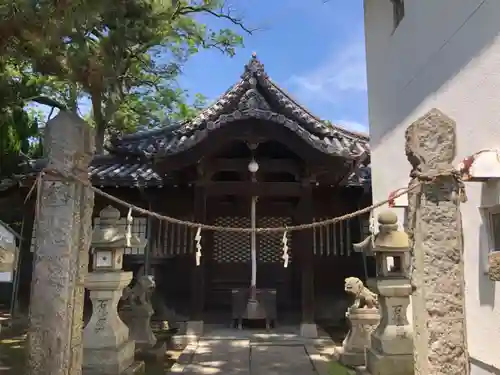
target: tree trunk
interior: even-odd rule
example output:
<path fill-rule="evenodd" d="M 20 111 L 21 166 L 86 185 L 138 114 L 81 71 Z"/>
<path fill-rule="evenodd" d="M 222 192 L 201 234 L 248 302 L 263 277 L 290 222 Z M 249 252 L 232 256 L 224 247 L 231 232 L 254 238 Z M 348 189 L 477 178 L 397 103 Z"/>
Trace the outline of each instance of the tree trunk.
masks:
<path fill-rule="evenodd" d="M 103 121 L 98 122 L 96 118 L 97 117 L 93 117 L 96 123 L 95 138 L 95 154 L 98 155 L 102 155 L 104 152 L 105 130 L 106 130 L 105 122 L 104 124 Z"/>
<path fill-rule="evenodd" d="M 96 93 L 91 95 L 92 107 L 93 117 L 95 124 L 95 154 L 99 155 L 103 154 L 104 150 L 104 146 L 106 126 L 106 122 L 102 112 L 102 97 L 100 93 Z"/>

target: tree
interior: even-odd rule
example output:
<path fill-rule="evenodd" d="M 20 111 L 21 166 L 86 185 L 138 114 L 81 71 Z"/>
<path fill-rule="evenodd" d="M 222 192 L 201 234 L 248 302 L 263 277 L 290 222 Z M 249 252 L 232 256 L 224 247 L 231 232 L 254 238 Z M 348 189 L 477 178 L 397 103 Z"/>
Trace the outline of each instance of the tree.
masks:
<path fill-rule="evenodd" d="M 27 98 L 37 99 L 42 97 L 38 89 L 31 85 L 27 76 L 21 73 L 24 68 L 11 59 L 0 57 L 0 166 L 0 176 L 9 176 L 17 170 L 20 154 L 29 155 L 36 153 L 36 147 L 30 142 L 30 138 L 38 136 L 38 127 L 37 112 L 32 108 L 25 109 L 25 102 Z"/>
<path fill-rule="evenodd" d="M 195 109 L 186 106 L 186 93 L 177 87 L 176 79 L 181 73 L 181 68 L 190 56 L 202 48 L 216 48 L 232 57 L 236 47 L 242 44 L 242 37 L 230 29 L 212 30 L 195 19 L 198 14 L 207 14 L 227 21 L 245 31 L 251 33 L 221 0 L 180 0 L 176 1 L 142 0 L 79 0 L 75 1 L 25 0 L 12 1 L 0 5 L 0 17 L 4 20 L 0 25 L 0 54 L 29 65 L 29 71 L 23 72 L 41 79 L 34 85 L 43 96 L 36 98 L 57 101 L 57 106 L 74 108 L 78 99 L 88 98 L 92 108 L 92 120 L 96 130 L 96 152 L 102 152 L 106 131 L 110 129 L 121 131 L 132 131 L 139 125 L 154 126 L 164 123 L 167 116 L 179 118 L 192 116 Z M 61 85 L 67 89 L 61 99 Z"/>

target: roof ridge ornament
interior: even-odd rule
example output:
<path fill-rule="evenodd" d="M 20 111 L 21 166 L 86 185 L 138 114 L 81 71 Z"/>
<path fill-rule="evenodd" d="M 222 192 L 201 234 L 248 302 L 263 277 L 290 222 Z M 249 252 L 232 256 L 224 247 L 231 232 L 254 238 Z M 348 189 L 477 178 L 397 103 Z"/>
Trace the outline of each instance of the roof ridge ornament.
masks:
<path fill-rule="evenodd" d="M 252 77 L 262 78 L 266 78 L 268 77 L 266 73 L 265 74 L 264 66 L 257 57 L 257 56 L 256 52 L 252 52 L 252 56 L 250 60 L 245 66 L 245 70 L 241 77 L 241 78 L 246 79 L 248 79 Z"/>
<path fill-rule="evenodd" d="M 238 104 L 238 109 L 241 111 L 252 109 L 258 109 L 268 111 L 272 110 L 269 104 L 263 96 L 256 88 L 251 88 L 245 92 L 241 98 Z"/>

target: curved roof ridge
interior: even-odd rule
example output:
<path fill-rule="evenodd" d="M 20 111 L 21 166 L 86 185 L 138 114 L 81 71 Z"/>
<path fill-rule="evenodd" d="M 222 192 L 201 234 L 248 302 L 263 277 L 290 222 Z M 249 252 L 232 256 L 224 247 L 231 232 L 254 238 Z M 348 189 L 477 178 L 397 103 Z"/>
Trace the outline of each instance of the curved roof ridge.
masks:
<path fill-rule="evenodd" d="M 356 155 L 369 149 L 369 135 L 359 132 L 349 130 L 337 124 L 333 124 L 321 119 L 313 114 L 305 107 L 301 105 L 285 90 L 277 85 L 264 70 L 264 66 L 253 52 L 251 59 L 245 66 L 244 71 L 238 81 L 219 96 L 217 100 L 197 114 L 194 119 L 165 127 L 120 136 L 111 141 L 111 152 L 142 155 L 148 158 L 158 153 L 169 154 L 174 154 L 188 149 L 202 140 L 213 130 L 221 126 L 243 119 L 270 120 L 290 128 L 314 147 L 328 154 L 349 155 Z"/>
<path fill-rule="evenodd" d="M 124 134 L 118 137 L 121 140 L 131 140 L 140 139 L 144 137 L 151 136 L 158 136 L 167 133 L 173 132 L 183 125 L 186 121 L 183 122 L 169 125 L 163 126 L 159 128 L 143 130 L 128 134 Z"/>
<path fill-rule="evenodd" d="M 323 124 L 327 127 L 331 126 L 340 131 L 345 132 L 354 136 L 369 139 L 369 134 L 367 133 L 350 130 L 338 124 L 331 122 L 330 124 L 326 124 L 324 120 L 315 115 L 303 105 L 291 94 L 285 89 L 281 87 L 273 80 L 269 77 L 267 77 L 268 81 L 272 84 L 274 88 L 278 90 L 292 102 L 306 112 L 310 116 L 317 121 Z"/>

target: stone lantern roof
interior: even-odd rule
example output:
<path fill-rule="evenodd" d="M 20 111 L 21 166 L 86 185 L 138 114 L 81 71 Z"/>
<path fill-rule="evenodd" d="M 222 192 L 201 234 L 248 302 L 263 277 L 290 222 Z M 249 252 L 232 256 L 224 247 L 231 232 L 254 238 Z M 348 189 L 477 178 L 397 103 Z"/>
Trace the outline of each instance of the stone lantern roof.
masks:
<path fill-rule="evenodd" d="M 146 246 L 138 237 L 127 232 L 127 227 L 119 224 L 121 219 L 119 210 L 111 206 L 106 206 L 100 213 L 99 217 L 100 221 L 98 226 L 96 226 L 93 233 L 91 246 L 94 248 L 115 248 L 138 247 Z"/>
<path fill-rule="evenodd" d="M 379 233 L 375 236 L 374 249 L 377 252 L 405 252 L 409 251 L 410 244 L 409 242 L 409 238 L 406 232 L 398 230 L 398 216 L 392 211 L 388 210 L 379 214 L 378 218 L 379 228 Z"/>

